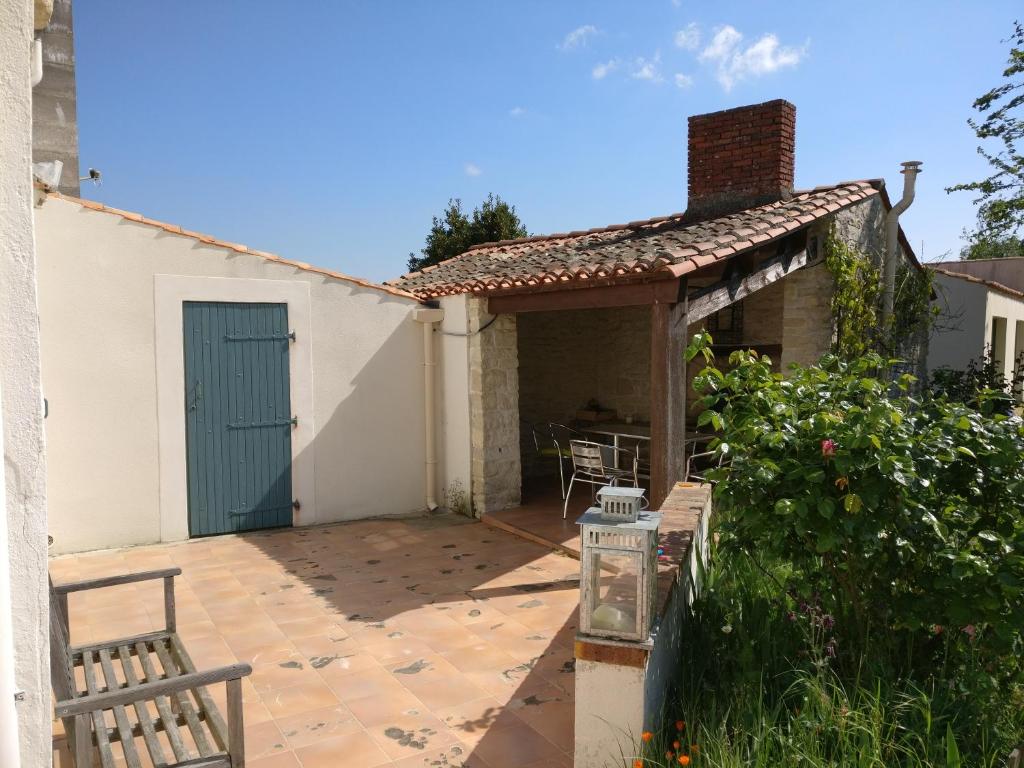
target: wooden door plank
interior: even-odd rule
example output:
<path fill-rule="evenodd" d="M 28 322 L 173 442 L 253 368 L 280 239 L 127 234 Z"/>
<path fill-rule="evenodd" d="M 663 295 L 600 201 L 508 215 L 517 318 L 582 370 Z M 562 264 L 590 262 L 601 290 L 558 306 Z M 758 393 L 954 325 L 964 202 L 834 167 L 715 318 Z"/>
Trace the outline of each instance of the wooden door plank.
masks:
<path fill-rule="evenodd" d="M 217 752 L 211 746 L 205 730 L 192 702 L 186 692 L 182 692 L 173 695 L 181 712 L 185 718 L 201 756 L 210 756 Z M 180 676 L 181 671 L 175 664 L 173 659 L 167 648 L 166 641 L 156 641 L 153 645 L 155 652 L 160 660 L 167 678 Z"/>
<path fill-rule="evenodd" d="M 177 761 L 185 761 L 192 757 L 190 750 L 185 746 L 178 728 L 177 719 L 171 710 L 168 697 L 157 697 L 155 702 L 160 718 L 160 722 Z M 154 682 L 161 679 L 155 668 L 147 647 L 144 643 L 136 643 L 136 651 L 145 674 L 145 682 Z"/>
<path fill-rule="evenodd" d="M 152 762 L 157 766 L 166 764 L 165 754 L 157 736 L 155 727 L 146 701 L 135 702 L 134 706 L 140 728 Z M 134 668 L 131 651 L 128 645 L 120 645 L 117 651 L 128 686 L 138 686 L 141 682 Z"/>
<path fill-rule="evenodd" d="M 92 713 L 94 735 L 103 768 L 114 768 L 114 757 L 110 743 L 104 714 L 101 709 Z M 83 670 L 88 694 L 95 694 L 100 692 L 97 682 L 94 669 L 94 652 L 87 652 L 83 657 Z"/>
<path fill-rule="evenodd" d="M 124 706 L 117 706 L 113 708 L 113 712 L 121 746 L 128 768 L 141 768 L 141 762 L 134 741 L 132 727 Z M 108 690 L 115 690 L 121 687 L 116 675 L 112 662 L 110 648 L 98 650 L 100 663 Z"/>

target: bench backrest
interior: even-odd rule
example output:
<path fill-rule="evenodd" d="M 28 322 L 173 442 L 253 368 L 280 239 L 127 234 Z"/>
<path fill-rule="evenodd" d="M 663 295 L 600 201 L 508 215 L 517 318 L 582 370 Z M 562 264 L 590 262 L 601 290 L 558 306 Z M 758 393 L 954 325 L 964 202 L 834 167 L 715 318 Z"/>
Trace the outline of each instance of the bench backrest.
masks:
<path fill-rule="evenodd" d="M 62 609 L 63 601 L 53 590 L 52 578 L 49 582 L 49 612 L 51 684 L 57 700 L 67 700 L 75 697 L 76 689 L 74 679 L 73 662 L 70 648 L 68 624 L 68 618 Z"/>

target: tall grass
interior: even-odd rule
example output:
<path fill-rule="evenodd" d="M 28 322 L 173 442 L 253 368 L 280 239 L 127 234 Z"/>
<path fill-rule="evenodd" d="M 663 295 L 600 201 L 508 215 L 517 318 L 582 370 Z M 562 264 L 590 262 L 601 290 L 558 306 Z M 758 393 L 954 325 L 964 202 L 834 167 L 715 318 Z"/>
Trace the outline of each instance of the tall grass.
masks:
<path fill-rule="evenodd" d="M 675 700 L 665 709 L 666 728 L 642 746 L 644 766 L 679 766 L 678 755 L 689 756 L 690 766 L 755 767 L 765 766 L 955 768 L 962 765 L 983 768 L 1003 765 L 1014 741 L 1024 738 L 1024 716 L 1018 691 L 1006 691 L 1006 704 L 990 722 L 964 716 L 968 693 L 947 679 L 946 670 L 936 669 L 935 674 L 909 675 L 891 662 L 890 649 L 881 637 L 873 650 L 852 659 L 838 651 L 825 620 L 810 606 L 793 605 L 779 585 L 786 577 L 785 568 L 763 569 L 744 556 L 735 556 L 704 573 L 704 589 L 685 628 L 682 667 Z M 681 731 L 675 727 L 677 719 L 686 722 Z"/>

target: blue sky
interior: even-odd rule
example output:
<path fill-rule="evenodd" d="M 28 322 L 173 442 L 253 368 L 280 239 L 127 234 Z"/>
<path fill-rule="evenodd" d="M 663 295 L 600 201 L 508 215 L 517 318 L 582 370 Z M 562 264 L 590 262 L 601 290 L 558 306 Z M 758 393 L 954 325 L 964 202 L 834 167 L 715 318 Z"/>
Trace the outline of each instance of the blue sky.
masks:
<path fill-rule="evenodd" d="M 399 274 L 451 196 L 471 207 L 492 191 L 513 203 L 531 233 L 575 230 L 684 210 L 686 116 L 782 97 L 797 105 L 797 187 L 882 176 L 899 192 L 899 161 L 924 160 L 917 200 L 903 220 L 909 238 L 928 260 L 959 249 L 960 231 L 975 219 L 969 194 L 946 195 L 944 186 L 985 175 L 967 120 L 973 99 L 999 82 L 1017 2 L 707 2 L 656 0 L 649 2 L 445 2 L 329 2 L 94 0 L 74 5 L 81 165 L 102 170 L 103 186 L 83 185 L 83 196 L 285 256 L 381 281 Z"/>

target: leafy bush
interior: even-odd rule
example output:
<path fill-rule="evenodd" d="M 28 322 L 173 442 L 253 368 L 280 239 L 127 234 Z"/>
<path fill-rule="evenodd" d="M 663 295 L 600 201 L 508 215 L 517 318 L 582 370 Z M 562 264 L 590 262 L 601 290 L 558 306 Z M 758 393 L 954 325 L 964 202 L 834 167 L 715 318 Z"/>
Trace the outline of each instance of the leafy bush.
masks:
<path fill-rule="evenodd" d="M 995 407 L 1009 414 L 1020 395 L 1024 381 L 1024 354 L 1020 355 L 1014 362 L 1013 368 L 1014 372 L 1013 379 L 1008 382 L 1002 371 L 1002 366 L 996 363 L 990 348 L 986 348 L 981 358 L 970 360 L 965 369 L 939 368 L 932 373 L 927 388 L 931 395 L 941 396 L 976 407 L 979 402 L 979 397 L 990 399 Z"/>
<path fill-rule="evenodd" d="M 891 660 L 900 675 L 940 674 L 964 691 L 964 717 L 976 723 L 992 717 L 1001 695 L 1024 679 L 1020 660 L 1024 645 L 1024 424 L 998 411 L 998 402 L 980 394 L 976 409 L 943 397 L 918 400 L 908 394 L 914 378 L 904 375 L 892 384 L 885 375 L 891 362 L 871 353 L 850 361 L 826 355 L 817 367 L 795 368 L 785 377 L 772 373 L 770 361 L 750 351 L 733 353 L 728 373 L 707 366 L 695 379 L 704 409 L 698 424 L 711 424 L 718 432 L 717 450 L 731 459 L 711 475 L 718 483 L 715 493 L 723 550 L 746 553 L 760 561 L 789 565 L 783 585 L 792 597 L 817 607 L 835 623 L 832 649 L 851 670 L 870 648 Z M 707 354 L 710 338 L 700 334 L 687 355 Z"/>

